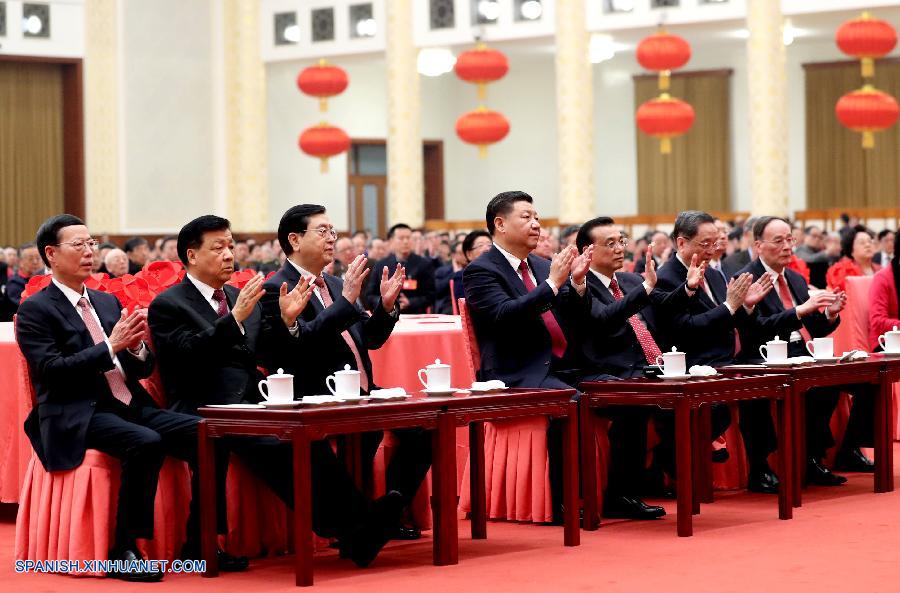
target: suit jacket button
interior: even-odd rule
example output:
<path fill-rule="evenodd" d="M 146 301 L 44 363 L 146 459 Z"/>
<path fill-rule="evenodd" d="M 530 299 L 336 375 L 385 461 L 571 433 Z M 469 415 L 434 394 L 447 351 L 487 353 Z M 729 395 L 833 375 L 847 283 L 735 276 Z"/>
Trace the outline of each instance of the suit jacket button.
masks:
<path fill-rule="evenodd" d="M 96 405 L 96 401 L 91 401 L 90 404 L 93 407 L 97 406 Z"/>
<path fill-rule="evenodd" d="M 544 362 L 545 366 L 549 366 L 550 362 L 548 361 L 546 361 Z"/>

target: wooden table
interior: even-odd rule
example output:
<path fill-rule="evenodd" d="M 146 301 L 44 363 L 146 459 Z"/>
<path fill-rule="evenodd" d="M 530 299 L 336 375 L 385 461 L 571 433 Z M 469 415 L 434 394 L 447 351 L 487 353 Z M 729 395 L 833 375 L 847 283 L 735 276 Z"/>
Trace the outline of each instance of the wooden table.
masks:
<path fill-rule="evenodd" d="M 432 430 L 432 465 L 434 532 L 434 564 L 439 565 L 457 564 L 458 560 L 457 493 L 455 455 L 457 426 L 473 423 L 470 433 L 473 444 L 471 455 L 473 500 L 480 500 L 480 510 L 473 513 L 472 529 L 474 538 L 486 538 L 485 516 L 483 440 L 482 422 L 530 415 L 543 414 L 566 418 L 565 437 L 565 492 L 566 508 L 564 543 L 571 546 L 579 544 L 577 495 L 577 435 L 574 424 L 578 407 L 571 400 L 575 390 L 510 390 L 496 394 L 459 396 L 443 398 L 417 397 L 400 402 L 345 404 L 327 407 L 312 407 L 284 410 L 254 409 L 202 408 L 198 411 L 204 418 L 198 429 L 202 555 L 208 564 L 204 576 L 217 577 L 215 522 L 214 439 L 229 436 L 272 436 L 293 444 L 295 560 L 297 586 L 313 585 L 313 567 L 310 442 L 334 435 L 417 427 Z"/>
<path fill-rule="evenodd" d="M 775 374 L 787 376 L 791 393 L 794 447 L 793 506 L 798 507 L 802 506 L 802 490 L 806 464 L 805 400 L 807 392 L 813 388 L 860 384 L 870 384 L 875 386 L 874 425 L 875 473 L 874 492 L 887 492 L 893 490 L 891 419 L 892 382 L 900 378 L 900 359 L 891 359 L 879 354 L 871 354 L 868 359 L 850 362 L 813 363 L 787 367 L 748 367 L 744 365 L 725 367 L 718 370 L 731 375 L 760 376 Z"/>
<path fill-rule="evenodd" d="M 736 402 L 755 399 L 767 399 L 771 401 L 778 428 L 778 475 L 782 484 L 778 497 L 779 519 L 791 519 L 792 513 L 789 494 L 792 474 L 791 454 L 792 438 L 791 406 L 786 404 L 789 394 L 786 376 L 765 375 L 757 377 L 698 378 L 681 381 L 664 381 L 656 379 L 639 379 L 582 383 L 580 387 L 583 392 L 580 402 L 582 448 L 582 474 L 585 530 L 596 530 L 599 525 L 599 504 L 595 472 L 596 454 L 593 438 L 596 409 L 614 406 L 650 406 L 674 410 L 677 481 L 677 534 L 683 537 L 692 536 L 692 514 L 699 514 L 700 502 L 712 502 L 710 458 L 710 426 L 709 411 L 712 404 Z"/>

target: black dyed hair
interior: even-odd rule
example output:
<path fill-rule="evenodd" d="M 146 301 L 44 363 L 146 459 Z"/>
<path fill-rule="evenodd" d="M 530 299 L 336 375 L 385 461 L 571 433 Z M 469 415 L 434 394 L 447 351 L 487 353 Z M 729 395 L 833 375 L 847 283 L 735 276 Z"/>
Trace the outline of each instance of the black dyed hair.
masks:
<path fill-rule="evenodd" d="M 59 231 L 64 228 L 70 226 L 84 225 L 85 223 L 79 218 L 70 214 L 61 214 L 52 217 L 44 221 L 37 230 L 35 242 L 37 245 L 40 256 L 45 265 L 49 268 L 50 264 L 45 252 L 47 246 L 54 246 L 58 245 L 59 235 Z"/>
<path fill-rule="evenodd" d="M 389 228 L 387 235 L 388 240 L 392 239 L 396 231 L 402 229 L 410 230 L 412 233 L 413 229 L 407 224 L 403 223 L 397 223 Z"/>
<path fill-rule="evenodd" d="M 302 204 L 291 207 L 287 210 L 282 217 L 279 223 L 277 234 L 279 244 L 287 257 L 294 252 L 288 237 L 290 233 L 302 233 L 307 230 L 310 218 L 315 215 L 326 214 L 326 209 L 324 206 L 315 204 Z"/>
<path fill-rule="evenodd" d="M 142 245 L 149 245 L 147 240 L 142 237 L 133 237 L 126 241 L 123 249 L 127 254 L 133 251 Z"/>
<path fill-rule="evenodd" d="M 476 240 L 481 237 L 486 237 L 491 240 L 491 235 L 487 231 L 480 229 L 469 232 L 462 241 L 462 246 L 464 255 L 473 250 L 473 248 Z M 465 257 L 468 261 L 468 256 Z"/>
<path fill-rule="evenodd" d="M 590 245 L 594 242 L 591 236 L 592 231 L 597 227 L 614 225 L 615 221 L 611 217 L 601 216 L 590 220 L 581 225 L 576 238 L 576 246 L 579 252 L 582 252 L 584 248 Z"/>
<path fill-rule="evenodd" d="M 515 203 L 522 201 L 532 204 L 534 199 L 527 193 L 520 191 L 508 191 L 497 194 L 488 204 L 486 210 L 486 220 L 488 232 L 493 236 L 496 230 L 494 220 L 498 216 L 503 217 L 510 213 L 513 209 Z"/>
<path fill-rule="evenodd" d="M 209 232 L 226 230 L 230 230 L 230 223 L 227 219 L 213 215 L 204 215 L 194 219 L 183 226 L 177 237 L 177 250 L 179 258 L 186 267 L 188 263 L 187 253 L 188 249 L 197 249 L 202 245 L 204 234 Z"/>
<path fill-rule="evenodd" d="M 865 233 L 874 238 L 873 233 L 863 225 L 857 225 L 852 227 L 852 231 L 842 234 L 841 241 L 841 255 L 852 259 L 853 244 L 858 233 Z"/>

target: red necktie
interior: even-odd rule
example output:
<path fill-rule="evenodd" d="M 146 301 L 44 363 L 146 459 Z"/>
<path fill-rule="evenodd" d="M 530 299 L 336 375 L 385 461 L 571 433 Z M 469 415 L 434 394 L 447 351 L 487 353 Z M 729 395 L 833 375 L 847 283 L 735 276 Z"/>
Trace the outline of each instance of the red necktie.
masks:
<path fill-rule="evenodd" d="M 656 364 L 658 357 L 662 354 L 660 349 L 642 320 L 635 314 L 628 318 L 628 322 L 631 326 L 641 346 L 648 364 Z M 617 302 L 623 299 L 623 294 L 615 278 L 612 278 L 609 288 Z"/>
<path fill-rule="evenodd" d="M 541 315 L 544 323 L 551 337 L 552 349 L 552 354 L 558 358 L 562 358 L 566 350 L 567 342 L 562 330 L 552 312 L 548 310 Z M 536 287 L 529 274 L 527 262 L 522 259 L 518 269 L 521 274 L 523 282 L 527 291 L 531 293 Z"/>
<path fill-rule="evenodd" d="M 355 358 L 357 370 L 360 372 L 360 385 L 363 390 L 368 392 L 369 388 L 369 382 L 361 356 L 357 347 L 353 339 L 348 330 L 345 330 L 340 334 L 353 354 Z M 322 276 L 317 276 L 314 281 L 319 290 L 319 293 L 326 308 L 332 305 L 333 301 Z"/>
<path fill-rule="evenodd" d="M 785 278 L 783 274 L 780 274 L 777 281 L 778 291 L 783 306 L 786 312 L 787 311 L 795 307 Z M 805 327 L 801 325 L 800 333 L 805 345 L 805 343 L 811 340 L 811 336 Z"/>
<path fill-rule="evenodd" d="M 127 406 L 132 400 L 132 395 L 126 385 L 122 374 L 117 367 L 104 373 L 113 396 Z M 95 345 L 105 341 L 105 334 L 92 313 L 90 305 L 85 297 L 81 297 L 77 303 L 82 312 L 84 322 Z"/>
<path fill-rule="evenodd" d="M 215 289 L 212 297 L 217 303 L 217 314 L 219 318 L 226 316 L 229 312 L 226 300 L 226 295 L 222 289 Z"/>

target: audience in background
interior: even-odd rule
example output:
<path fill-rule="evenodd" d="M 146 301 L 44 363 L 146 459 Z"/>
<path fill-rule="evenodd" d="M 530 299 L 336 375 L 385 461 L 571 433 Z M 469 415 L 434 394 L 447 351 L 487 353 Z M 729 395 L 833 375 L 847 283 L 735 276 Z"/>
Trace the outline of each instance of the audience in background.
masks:
<path fill-rule="evenodd" d="M 884 229 L 878 233 L 877 238 L 878 242 L 877 246 L 877 250 L 872 260 L 883 267 L 889 263 L 893 257 L 895 246 L 895 233 L 888 229 Z"/>
<path fill-rule="evenodd" d="M 391 227 L 388 232 L 391 253 L 373 266 L 370 276 L 374 278 L 381 278 L 383 268 L 387 268 L 389 275 L 393 274 L 398 264 L 403 265 L 406 271 L 406 277 L 398 300 L 400 312 L 410 314 L 418 314 L 427 313 L 434 305 L 435 288 L 434 281 L 434 267 L 431 260 L 414 252 L 416 233 L 421 238 L 421 232 L 412 230 L 409 225 L 398 223 Z M 380 299 L 379 282 L 371 281 L 366 288 L 365 303 L 371 310 L 377 306 Z"/>
<path fill-rule="evenodd" d="M 18 266 L 16 272 L 8 279 L 6 287 L 6 297 L 13 306 L 18 307 L 22 294 L 28 281 L 32 276 L 44 273 L 44 266 L 39 254 L 37 247 L 34 243 L 26 243 L 20 247 L 17 253 Z"/>
<path fill-rule="evenodd" d="M 753 249 L 753 226 L 756 220 L 756 217 L 751 217 L 743 224 L 743 232 L 740 238 L 740 249 L 725 258 L 722 262 L 722 270 L 728 278 L 732 277 L 740 270 L 749 264 L 755 256 Z M 731 235 L 728 239 L 731 240 Z"/>
<path fill-rule="evenodd" d="M 124 243 L 124 250 L 129 260 L 129 266 L 128 273 L 135 274 L 141 270 L 150 259 L 150 248 L 147 240 L 141 237 L 133 237 Z"/>
<path fill-rule="evenodd" d="M 160 240 L 159 255 L 159 259 L 163 261 L 178 262 L 180 261 L 177 250 L 177 237 L 172 235 L 164 237 Z"/>
<path fill-rule="evenodd" d="M 654 230 L 648 232 L 646 236 L 652 245 L 652 255 L 657 267 L 659 267 L 669 259 L 672 251 L 672 245 L 668 236 L 664 231 Z M 646 258 L 641 256 L 642 252 L 635 252 L 634 266 L 633 273 L 640 274 L 644 274 L 646 267 Z"/>
<path fill-rule="evenodd" d="M 533 251 L 533 254 L 548 260 L 552 258 L 556 251 L 553 244 L 553 238 L 549 230 L 542 227 L 540 233 L 537 245 Z"/>
<path fill-rule="evenodd" d="M 111 278 L 121 277 L 129 273 L 129 260 L 125 252 L 117 248 L 108 251 L 104 259 L 104 264 L 106 272 Z"/>
<path fill-rule="evenodd" d="M 853 276 L 871 276 L 882 267 L 873 262 L 874 246 L 873 234 L 865 226 L 857 225 L 850 230 L 845 232 L 842 228 L 841 242 L 841 259 L 830 267 L 826 275 L 827 286 L 832 290 L 844 291 L 846 287 L 846 278 Z"/>

